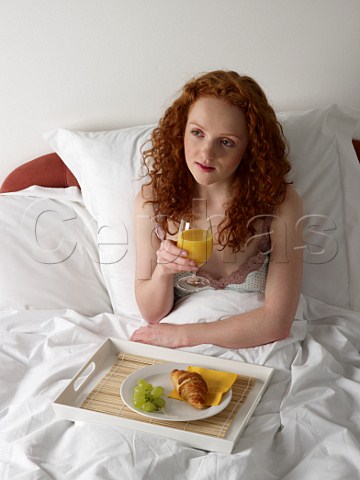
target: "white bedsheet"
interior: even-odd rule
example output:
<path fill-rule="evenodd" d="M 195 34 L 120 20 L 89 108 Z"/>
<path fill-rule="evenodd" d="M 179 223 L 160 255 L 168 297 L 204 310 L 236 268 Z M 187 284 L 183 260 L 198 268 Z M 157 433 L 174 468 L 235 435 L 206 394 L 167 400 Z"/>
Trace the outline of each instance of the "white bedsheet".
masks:
<path fill-rule="evenodd" d="M 319 480 L 354 480 L 360 477 L 360 314 L 327 305 L 303 296 L 290 338 L 270 345 L 244 350 L 228 350 L 208 345 L 190 348 L 195 352 L 264 364 L 275 368 L 275 376 L 231 455 L 194 449 L 177 441 L 117 427 L 59 420 L 52 409 L 51 403 L 90 355 L 95 351 L 106 337 L 128 338 L 139 322 L 112 314 L 102 314 L 90 318 L 69 310 L 14 310 L 0 313 L 1 340 L 0 345 L 0 480 L 44 480 L 174 479 Z"/>

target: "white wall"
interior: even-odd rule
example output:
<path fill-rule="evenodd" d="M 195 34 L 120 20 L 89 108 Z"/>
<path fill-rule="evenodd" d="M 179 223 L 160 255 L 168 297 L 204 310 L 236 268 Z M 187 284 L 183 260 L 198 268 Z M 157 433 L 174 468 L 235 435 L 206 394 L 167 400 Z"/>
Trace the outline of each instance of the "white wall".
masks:
<path fill-rule="evenodd" d="M 360 0 L 0 0 L 0 183 L 15 166 L 51 150 L 40 136 L 42 131 L 59 126 L 83 129 L 107 129 L 156 121 L 176 90 L 193 74 L 215 68 L 233 69 L 254 76 L 263 87 L 277 110 L 304 109 L 335 103 L 360 108 Z"/>

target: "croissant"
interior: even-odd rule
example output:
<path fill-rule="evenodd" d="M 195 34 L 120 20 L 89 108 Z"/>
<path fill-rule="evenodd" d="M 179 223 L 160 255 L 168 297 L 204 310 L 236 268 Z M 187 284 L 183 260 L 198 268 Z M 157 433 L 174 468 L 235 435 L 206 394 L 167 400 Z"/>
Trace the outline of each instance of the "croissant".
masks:
<path fill-rule="evenodd" d="M 171 372 L 171 377 L 174 387 L 181 397 L 194 407 L 200 409 L 204 408 L 205 406 L 207 394 L 208 389 L 205 381 L 201 375 L 195 372 L 191 372 L 183 370 L 178 370 L 176 369 Z"/>

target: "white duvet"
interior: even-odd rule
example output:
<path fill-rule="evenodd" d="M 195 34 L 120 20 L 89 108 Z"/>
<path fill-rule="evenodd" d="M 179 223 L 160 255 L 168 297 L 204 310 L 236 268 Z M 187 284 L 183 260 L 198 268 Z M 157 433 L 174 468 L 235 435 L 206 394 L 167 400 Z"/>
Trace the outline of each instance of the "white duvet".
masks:
<path fill-rule="evenodd" d="M 313 299 L 303 297 L 290 337 L 284 341 L 253 349 L 233 351 L 206 345 L 189 349 L 196 352 L 238 360 L 246 360 L 274 367 L 275 373 L 272 382 L 231 454 L 222 454 L 195 449 L 177 441 L 117 427 L 59 420 L 54 413 L 51 403 L 103 340 L 109 336 L 127 338 L 138 322 L 112 314 L 103 314 L 87 317 L 72 310 L 14 310 L 1 313 L 0 378 L 1 429 L 0 480 L 47 479 L 101 480 L 116 479 L 228 479 L 265 480 L 269 479 L 300 480 L 356 480 L 360 474 L 360 344 L 360 323 L 359 314 L 330 306 Z"/>
<path fill-rule="evenodd" d="M 142 324 L 142 319 L 112 313 L 96 256 L 91 219 L 82 202 L 79 193 L 71 189 L 60 195 L 53 189 L 36 196 L 33 190 L 18 195 L 0 196 L 1 259 L 0 292 L 0 480 L 101 480 L 174 479 L 205 480 L 214 479 L 275 480 L 357 480 L 360 473 L 360 314 L 328 304 L 307 296 L 302 296 L 290 336 L 286 340 L 250 349 L 230 350 L 210 345 L 203 345 L 186 349 L 193 352 L 274 367 L 275 372 L 270 384 L 231 455 L 196 449 L 178 441 L 119 427 L 62 420 L 57 418 L 51 404 L 86 361 L 107 337 L 130 338 L 132 332 Z M 166 320 L 175 322 L 209 321 L 258 306 L 262 301 L 261 295 L 207 291 L 182 299 Z M 43 232 L 40 223 L 36 222 L 36 237 L 31 222 L 24 223 L 21 207 L 26 213 L 26 218 L 32 220 L 39 198 L 44 198 L 43 212 L 48 212 L 49 231 Z M 55 258 L 64 252 L 63 246 L 76 244 L 76 250 L 70 261 L 49 264 L 39 262 L 39 258 Z M 57 238 L 63 238 L 71 242 L 57 246 Z M 36 255 L 25 255 L 27 245 Z M 51 302 L 46 309 L 39 307 L 44 301 Z M 64 308 L 71 301 L 72 308 Z M 89 289 L 97 294 L 89 295 Z"/>

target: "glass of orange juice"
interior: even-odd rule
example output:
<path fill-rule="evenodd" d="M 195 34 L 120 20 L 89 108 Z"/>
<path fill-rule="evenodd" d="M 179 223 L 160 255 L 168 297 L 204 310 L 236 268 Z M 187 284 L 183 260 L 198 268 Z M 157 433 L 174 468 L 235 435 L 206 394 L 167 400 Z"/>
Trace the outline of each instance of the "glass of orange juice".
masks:
<path fill-rule="evenodd" d="M 210 219 L 201 214 L 189 213 L 184 216 L 181 220 L 178 235 L 177 246 L 187 252 L 189 258 L 195 261 L 198 266 L 202 266 L 211 256 L 213 248 L 213 239 Z M 183 289 L 190 292 L 202 290 L 209 287 L 210 284 L 207 278 L 193 274 L 183 277 L 178 280 L 178 286 Z"/>

